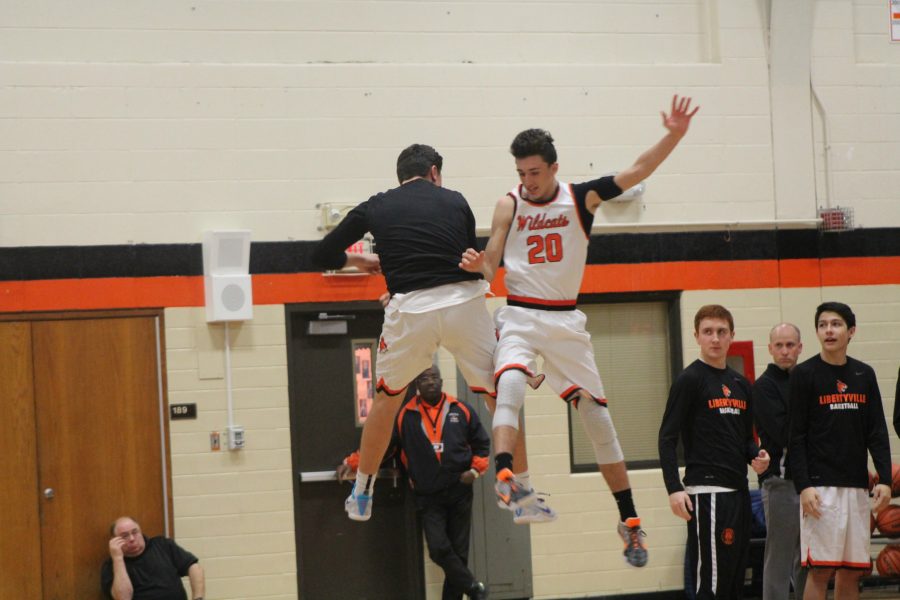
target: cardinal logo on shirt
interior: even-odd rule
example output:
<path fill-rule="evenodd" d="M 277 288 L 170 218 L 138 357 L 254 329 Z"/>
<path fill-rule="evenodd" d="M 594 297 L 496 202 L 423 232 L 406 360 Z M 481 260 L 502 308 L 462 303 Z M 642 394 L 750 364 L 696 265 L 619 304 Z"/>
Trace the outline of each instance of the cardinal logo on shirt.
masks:
<path fill-rule="evenodd" d="M 731 398 L 731 391 L 727 386 L 723 384 L 722 387 L 722 391 L 723 395 L 727 398 Z"/>
<path fill-rule="evenodd" d="M 383 336 L 381 336 L 379 341 L 378 350 L 379 353 L 383 353 L 387 351 L 388 350 L 388 346 Z"/>
<path fill-rule="evenodd" d="M 836 385 L 838 392 L 838 393 L 842 393 L 842 394 L 846 392 L 848 388 L 847 384 L 846 384 L 840 380 L 837 380 Z"/>

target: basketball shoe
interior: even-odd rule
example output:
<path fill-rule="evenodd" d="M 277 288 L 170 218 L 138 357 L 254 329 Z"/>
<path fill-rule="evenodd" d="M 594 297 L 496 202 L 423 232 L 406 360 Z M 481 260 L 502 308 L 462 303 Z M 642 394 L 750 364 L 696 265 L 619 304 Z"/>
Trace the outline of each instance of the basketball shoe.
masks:
<path fill-rule="evenodd" d="M 641 528 L 641 522 L 639 517 L 632 517 L 623 522 L 619 522 L 617 530 L 624 543 L 624 547 L 623 556 L 628 564 L 635 567 L 642 567 L 646 565 L 648 560 L 648 553 L 646 545 L 644 541 L 646 534 Z"/>
<path fill-rule="evenodd" d="M 514 508 L 514 515 L 513 520 L 515 524 L 549 523 L 555 521 L 559 515 L 547 504 L 543 498 L 538 497 L 535 503 L 528 506 Z"/>
<path fill-rule="evenodd" d="M 521 483 L 508 468 L 503 468 L 497 475 L 497 480 L 495 486 L 495 490 L 498 500 L 498 505 L 509 510 L 514 510 L 521 507 L 527 507 L 537 502 L 538 498 L 536 493 L 532 490 L 522 485 Z"/>
<path fill-rule="evenodd" d="M 370 495 L 363 493 L 357 494 L 356 483 L 354 483 L 353 489 L 345 501 L 345 510 L 351 520 L 360 521 L 366 521 L 371 518 L 372 510 L 372 499 Z"/>

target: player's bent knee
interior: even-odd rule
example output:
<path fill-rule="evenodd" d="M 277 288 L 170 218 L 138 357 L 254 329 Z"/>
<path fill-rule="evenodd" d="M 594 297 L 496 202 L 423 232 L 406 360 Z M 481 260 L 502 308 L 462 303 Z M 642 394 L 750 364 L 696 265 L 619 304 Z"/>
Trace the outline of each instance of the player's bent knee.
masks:
<path fill-rule="evenodd" d="M 519 430 L 519 414 L 524 401 L 527 376 L 524 372 L 517 370 L 509 370 L 501 373 L 497 386 L 496 406 L 493 417 L 493 427 L 508 426 Z"/>

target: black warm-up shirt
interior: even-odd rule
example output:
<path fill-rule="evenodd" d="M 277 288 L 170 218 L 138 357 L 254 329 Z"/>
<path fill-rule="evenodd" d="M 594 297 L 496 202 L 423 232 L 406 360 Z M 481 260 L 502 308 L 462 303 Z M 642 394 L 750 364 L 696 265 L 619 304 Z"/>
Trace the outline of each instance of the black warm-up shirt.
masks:
<path fill-rule="evenodd" d="M 684 486 L 717 486 L 740 490 L 748 489 L 747 464 L 758 455 L 759 450 L 753 438 L 751 407 L 751 387 L 746 379 L 731 368 L 719 369 L 711 366 L 698 359 L 689 365 L 676 379 L 671 387 L 659 434 L 659 454 L 665 484 L 669 494 L 684 490 L 678 474 L 677 444 L 680 437 L 683 445 L 686 467 Z"/>
<path fill-rule="evenodd" d="M 892 477 L 889 441 L 881 397 L 874 370 L 865 363 L 849 357 L 844 365 L 830 365 L 817 355 L 795 367 L 791 375 L 790 385 L 791 433 L 789 448 L 794 483 L 797 491 L 813 486 L 826 486 L 868 488 L 868 452 L 872 455 L 873 462 L 881 482 L 890 482 Z"/>
<path fill-rule="evenodd" d="M 457 267 L 466 248 L 477 248 L 474 216 L 465 198 L 458 192 L 437 186 L 425 179 L 419 178 L 374 196 L 354 208 L 314 249 L 311 258 L 314 264 L 325 269 L 341 269 L 346 263 L 345 250 L 368 232 L 372 234 L 389 293 L 405 293 L 456 282 L 482 279 L 482 274 L 465 271 Z"/>
<path fill-rule="evenodd" d="M 125 566 L 134 590 L 134 600 L 185 600 L 187 595 L 181 581 L 182 577 L 187 576 L 189 568 L 198 561 L 197 557 L 180 547 L 172 540 L 161 536 L 149 538 L 145 538 L 145 551 L 137 557 L 125 557 Z M 112 559 L 108 557 L 101 568 L 101 587 L 105 596 L 112 599 L 111 588 L 113 582 Z"/>
<path fill-rule="evenodd" d="M 761 446 L 767 451 L 770 457 L 770 466 L 759 478 L 760 483 L 770 476 L 774 476 L 791 479 L 790 461 L 785 451 L 788 445 L 789 431 L 789 372 L 770 362 L 765 372 L 756 381 L 753 386 L 753 414 Z"/>

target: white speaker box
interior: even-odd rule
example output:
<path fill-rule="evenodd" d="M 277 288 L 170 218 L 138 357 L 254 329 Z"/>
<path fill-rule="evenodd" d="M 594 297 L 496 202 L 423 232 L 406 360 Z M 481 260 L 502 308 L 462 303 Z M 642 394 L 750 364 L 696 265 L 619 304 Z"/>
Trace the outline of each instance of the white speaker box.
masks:
<path fill-rule="evenodd" d="M 204 233 L 202 246 L 203 254 L 206 319 L 209 322 L 252 320 L 252 286 L 249 272 L 250 230 L 234 230 L 232 231 L 208 231 Z"/>

